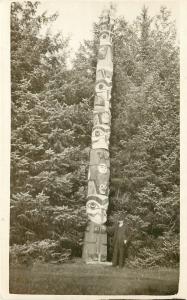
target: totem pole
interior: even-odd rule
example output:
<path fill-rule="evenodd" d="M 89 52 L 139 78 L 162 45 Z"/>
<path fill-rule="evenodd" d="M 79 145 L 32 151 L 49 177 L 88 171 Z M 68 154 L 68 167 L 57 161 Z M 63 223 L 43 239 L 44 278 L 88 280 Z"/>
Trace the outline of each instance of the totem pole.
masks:
<path fill-rule="evenodd" d="M 90 161 L 88 175 L 88 187 L 86 209 L 89 221 L 85 233 L 83 249 L 83 259 L 88 263 L 101 263 L 107 261 L 107 234 L 106 230 L 107 210 L 109 203 L 109 184 L 110 168 L 109 145 L 111 119 L 110 104 L 112 84 L 113 67 L 112 56 L 112 32 L 114 24 L 114 9 L 111 5 L 111 8 L 103 10 L 100 20 L 100 28 L 98 56 L 96 72 L 96 76 L 95 97 L 93 115 L 93 126 L 91 139 L 92 143 L 90 153 Z"/>

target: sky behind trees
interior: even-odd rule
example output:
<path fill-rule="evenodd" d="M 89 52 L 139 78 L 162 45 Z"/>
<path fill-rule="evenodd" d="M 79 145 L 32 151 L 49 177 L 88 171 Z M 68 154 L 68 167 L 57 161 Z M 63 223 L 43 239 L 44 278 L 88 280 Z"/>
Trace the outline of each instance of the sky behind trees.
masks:
<path fill-rule="evenodd" d="M 78 48 L 80 43 L 85 39 L 91 39 L 93 36 L 92 28 L 93 22 L 97 21 L 101 13 L 102 9 L 106 6 L 109 1 L 92 0 L 74 1 L 76 0 L 64 1 L 66 0 L 60 1 L 57 0 L 53 1 L 45 0 L 47 1 L 41 1 L 39 12 L 47 11 L 50 13 L 58 12 L 59 16 L 54 24 L 53 23 L 52 32 L 61 31 L 65 35 L 70 35 L 71 39 L 70 42 L 70 46 L 72 49 L 72 56 Z M 173 19 L 176 19 L 177 27 L 179 27 L 179 1 L 145 1 L 141 0 L 135 1 L 121 1 L 113 1 L 114 4 L 116 4 L 116 16 L 124 16 L 127 21 L 133 22 L 139 14 L 141 10 L 144 5 L 149 8 L 149 14 L 153 16 L 159 13 L 160 6 L 166 6 L 171 12 Z"/>

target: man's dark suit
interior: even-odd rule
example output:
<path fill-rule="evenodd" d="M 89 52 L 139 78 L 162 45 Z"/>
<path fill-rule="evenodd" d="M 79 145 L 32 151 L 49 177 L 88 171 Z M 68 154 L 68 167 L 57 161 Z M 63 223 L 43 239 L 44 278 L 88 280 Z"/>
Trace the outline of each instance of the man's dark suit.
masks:
<path fill-rule="evenodd" d="M 127 256 L 127 252 L 128 246 L 130 239 L 130 235 L 128 226 L 125 225 L 127 224 L 123 224 L 120 228 L 118 223 L 115 228 L 113 242 L 113 255 L 112 262 L 113 266 L 115 266 L 119 265 L 119 267 L 123 267 L 125 258 Z M 124 240 L 126 240 L 127 241 L 125 245 Z"/>

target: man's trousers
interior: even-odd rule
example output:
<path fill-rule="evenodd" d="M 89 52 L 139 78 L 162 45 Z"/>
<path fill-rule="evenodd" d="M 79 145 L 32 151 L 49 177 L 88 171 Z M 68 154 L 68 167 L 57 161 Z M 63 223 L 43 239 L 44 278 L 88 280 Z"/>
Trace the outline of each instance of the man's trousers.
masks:
<path fill-rule="evenodd" d="M 126 256 L 126 249 L 125 245 L 119 245 L 117 242 L 114 246 L 113 255 L 112 261 L 112 265 L 115 266 L 119 265 L 119 267 L 123 267 L 124 265 L 125 260 Z"/>

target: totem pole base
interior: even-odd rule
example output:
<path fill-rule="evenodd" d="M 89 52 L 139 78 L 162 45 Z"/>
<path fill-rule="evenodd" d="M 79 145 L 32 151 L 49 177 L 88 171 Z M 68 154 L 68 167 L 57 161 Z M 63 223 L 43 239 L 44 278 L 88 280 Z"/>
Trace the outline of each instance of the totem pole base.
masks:
<path fill-rule="evenodd" d="M 84 261 L 88 264 L 104 264 L 108 263 L 107 260 L 107 239 L 106 226 L 104 225 L 99 225 L 91 221 L 90 221 L 87 226 L 85 233 L 84 244 L 82 257 Z"/>
<path fill-rule="evenodd" d="M 104 262 L 98 261 L 87 261 L 86 264 L 96 265 L 100 265 L 111 266 L 112 264 L 112 262 L 107 262 L 109 261 Z"/>

